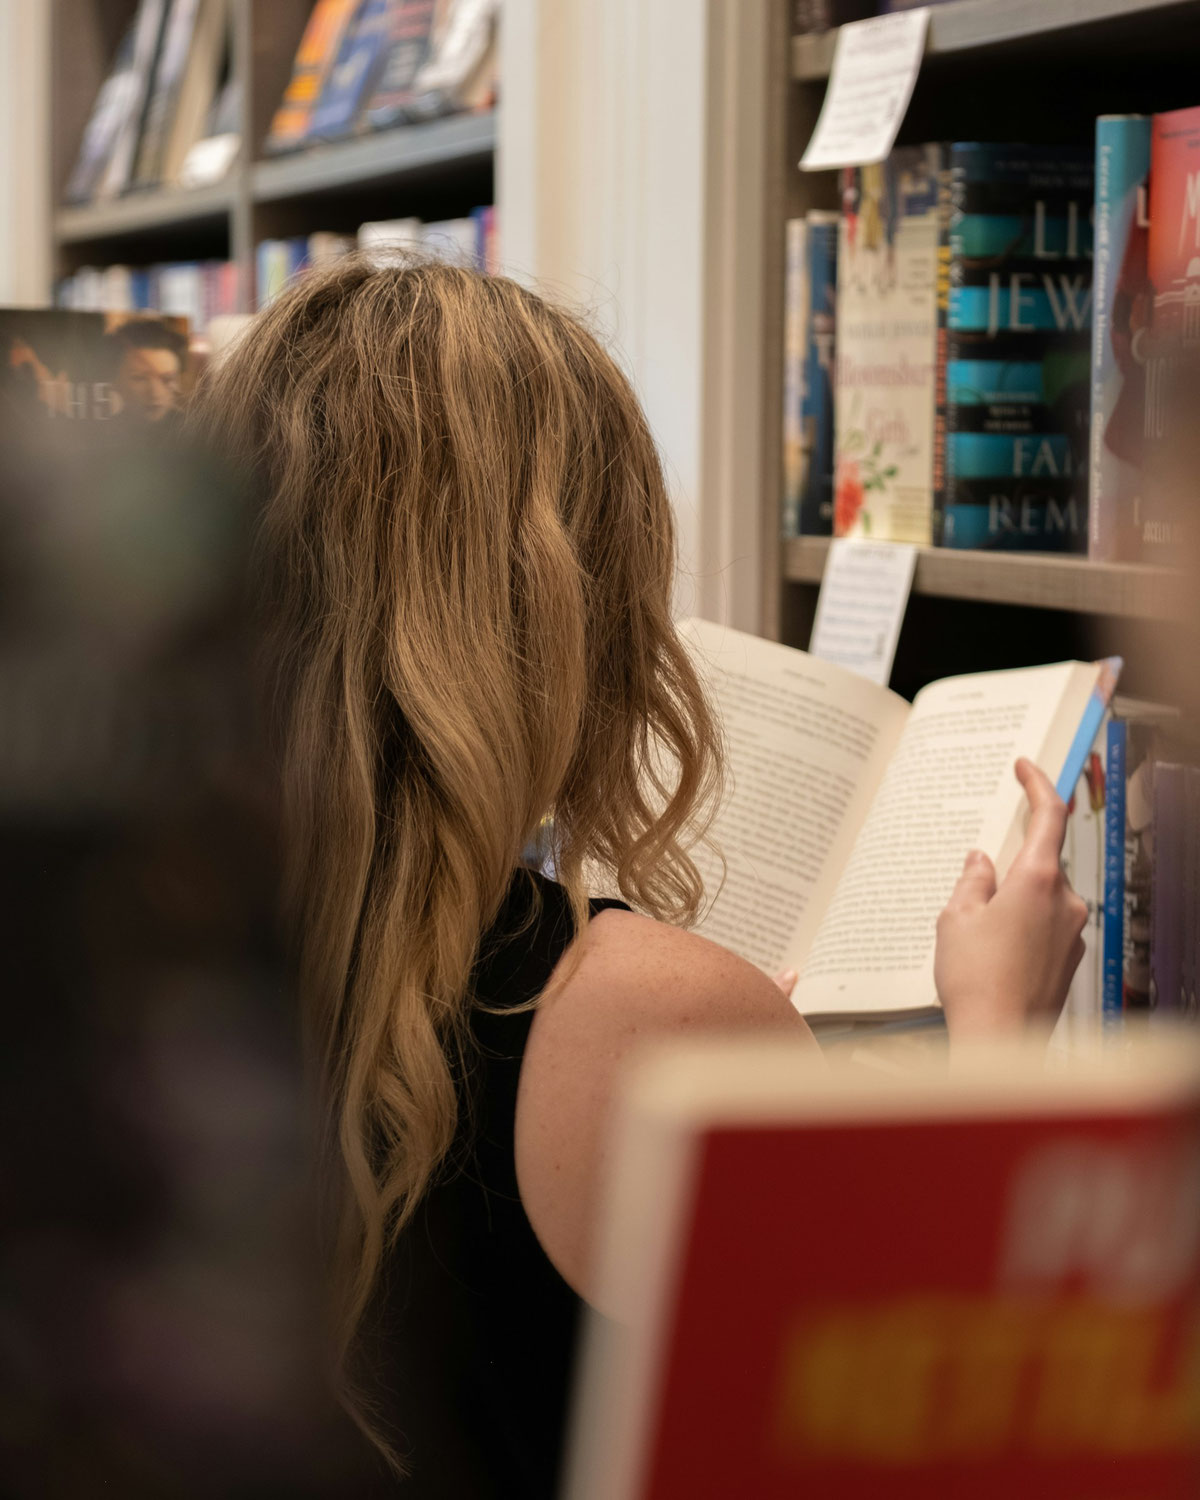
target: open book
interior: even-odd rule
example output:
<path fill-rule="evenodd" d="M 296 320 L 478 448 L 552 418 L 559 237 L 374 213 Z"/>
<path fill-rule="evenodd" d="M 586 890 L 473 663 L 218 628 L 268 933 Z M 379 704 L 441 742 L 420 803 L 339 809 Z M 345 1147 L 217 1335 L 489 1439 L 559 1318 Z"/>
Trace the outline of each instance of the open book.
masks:
<path fill-rule="evenodd" d="M 927 686 L 910 705 L 894 693 L 806 653 L 694 619 L 681 625 L 724 720 L 732 788 L 712 830 L 717 852 L 704 846 L 692 852 L 713 898 L 697 930 L 773 973 L 790 966 L 801 974 L 792 999 L 806 1017 L 884 1016 L 936 1007 L 933 956 L 936 921 L 973 846 L 991 855 L 1001 877 L 1021 844 L 1027 802 L 1012 770 L 1019 755 L 1034 761 L 1056 782 L 1069 758 L 1088 749 L 1115 681 L 1109 663 L 1072 663 L 950 678 Z"/>

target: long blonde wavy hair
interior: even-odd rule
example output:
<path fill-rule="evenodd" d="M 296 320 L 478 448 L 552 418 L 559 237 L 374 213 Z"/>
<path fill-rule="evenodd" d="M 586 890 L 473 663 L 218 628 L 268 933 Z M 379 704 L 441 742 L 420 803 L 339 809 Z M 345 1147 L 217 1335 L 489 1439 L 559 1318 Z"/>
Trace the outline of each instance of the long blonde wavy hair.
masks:
<path fill-rule="evenodd" d="M 288 909 L 296 937 L 307 1038 L 321 1083 L 335 1190 L 338 1359 L 343 1378 L 386 1253 L 447 1155 L 458 1122 L 455 1075 L 468 1035 L 472 963 L 532 836 L 552 814 L 556 870 L 579 924 L 586 919 L 585 869 L 602 866 L 633 905 L 670 922 L 690 919 L 703 892 L 685 847 L 718 786 L 717 736 L 699 684 L 670 619 L 675 537 L 659 459 L 637 399 L 616 364 L 577 320 L 509 280 L 436 264 L 352 259 L 304 278 L 269 307 L 202 386 L 194 409 L 199 428 L 248 469 L 262 501 L 260 553 L 280 714 Z"/>

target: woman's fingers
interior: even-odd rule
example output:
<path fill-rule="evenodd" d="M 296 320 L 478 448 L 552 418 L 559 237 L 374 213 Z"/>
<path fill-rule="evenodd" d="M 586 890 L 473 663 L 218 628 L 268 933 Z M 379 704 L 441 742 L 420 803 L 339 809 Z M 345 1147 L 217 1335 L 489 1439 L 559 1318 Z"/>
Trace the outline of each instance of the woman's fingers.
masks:
<path fill-rule="evenodd" d="M 1067 827 L 1067 808 L 1044 772 L 1025 757 L 1016 762 L 1016 774 L 1030 803 L 1031 813 L 1021 854 L 1026 857 L 1058 864 Z"/>
<path fill-rule="evenodd" d="M 980 850 L 970 850 L 966 858 L 963 870 L 947 904 L 947 910 L 964 911 L 986 904 L 996 893 L 997 884 L 994 866 L 990 858 Z"/>

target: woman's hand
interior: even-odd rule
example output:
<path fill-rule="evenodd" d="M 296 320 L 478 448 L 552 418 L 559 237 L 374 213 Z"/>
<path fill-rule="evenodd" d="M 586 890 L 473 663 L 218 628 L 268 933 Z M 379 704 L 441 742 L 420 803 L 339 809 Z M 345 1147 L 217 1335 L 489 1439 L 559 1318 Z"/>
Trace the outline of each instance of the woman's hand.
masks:
<path fill-rule="evenodd" d="M 937 925 L 935 980 L 952 1039 L 1016 1032 L 1031 1021 L 1052 1024 L 1060 1012 L 1072 978 L 1084 953 L 1083 932 L 1087 919 L 1087 905 L 1071 888 L 1061 870 L 1060 859 L 1068 811 L 1044 773 L 1026 759 L 1018 760 L 1015 770 L 1033 809 L 1022 847 L 999 888 L 991 859 L 976 850 L 968 855 L 962 874 Z"/>

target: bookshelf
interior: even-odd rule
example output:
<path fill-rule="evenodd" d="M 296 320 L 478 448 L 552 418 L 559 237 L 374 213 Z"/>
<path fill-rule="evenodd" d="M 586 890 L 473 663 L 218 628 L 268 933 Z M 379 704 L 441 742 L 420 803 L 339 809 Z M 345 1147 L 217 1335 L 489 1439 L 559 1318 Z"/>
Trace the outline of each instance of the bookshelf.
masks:
<path fill-rule="evenodd" d="M 324 230 L 351 232 L 363 220 L 413 215 L 426 219 L 451 217 L 493 200 L 497 113 L 454 116 L 275 158 L 266 158 L 261 146 L 286 83 L 313 0 L 231 0 L 231 67 L 241 90 L 245 131 L 242 154 L 223 182 L 191 191 L 173 189 L 130 194 L 107 203 L 55 209 L 50 228 L 50 257 L 55 281 L 84 265 L 215 258 L 232 258 L 241 264 L 244 311 L 253 307 L 254 248 L 261 239 Z M 51 95 L 53 201 L 59 205 L 90 110 L 120 37 L 136 9 L 137 0 L 52 0 Z"/>
<path fill-rule="evenodd" d="M 932 7 L 925 62 L 900 137 L 901 144 L 940 139 L 1008 139 L 1092 142 L 1096 114 L 1164 110 L 1200 103 L 1195 81 L 1200 60 L 1200 4 L 1195 0 L 956 0 Z M 1194 615 L 1184 576 L 1161 568 L 1093 564 L 1082 558 L 1030 553 L 977 553 L 922 548 L 897 661 L 896 684 L 905 694 L 952 670 L 1034 664 L 1075 656 L 1117 653 L 1127 658 L 1123 689 L 1138 696 L 1162 696 L 1163 661 L 1177 657 L 1179 627 Z M 776 540 L 782 395 L 780 329 L 783 315 L 783 219 L 814 209 L 837 208 L 836 173 L 803 174 L 795 167 L 820 109 L 834 53 L 836 33 L 785 37 L 786 119 L 766 127 L 768 138 L 764 260 L 769 302 L 761 329 L 764 451 L 760 467 L 770 509 L 763 532 L 762 633 L 802 646 L 807 642 L 829 542 L 815 537 Z M 773 18 L 776 39 L 788 31 L 788 6 L 781 1 Z"/>

